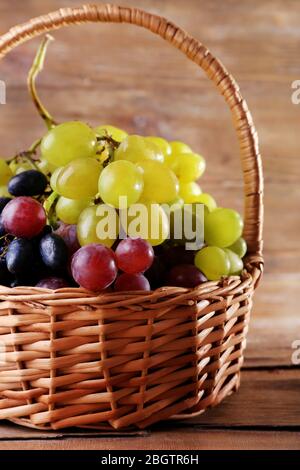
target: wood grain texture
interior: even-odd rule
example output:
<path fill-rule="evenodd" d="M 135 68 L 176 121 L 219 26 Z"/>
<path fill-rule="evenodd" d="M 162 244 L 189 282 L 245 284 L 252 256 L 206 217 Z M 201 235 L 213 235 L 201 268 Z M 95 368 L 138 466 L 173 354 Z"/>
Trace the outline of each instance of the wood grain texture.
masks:
<path fill-rule="evenodd" d="M 52 440 L 0 441 L 0 450 L 37 450 L 41 451 L 48 450 L 94 450 L 99 452 L 99 456 L 101 456 L 101 450 L 119 451 L 124 450 L 160 450 L 168 451 L 181 450 L 238 450 L 263 450 L 267 449 L 282 450 L 299 450 L 300 432 L 283 432 L 273 431 L 269 432 L 255 431 L 234 431 L 206 430 L 200 430 L 188 429 L 184 431 L 179 430 L 159 431 L 148 436 L 127 439 L 121 438 L 108 438 L 102 437 L 101 439 L 89 438 L 73 438 Z"/>

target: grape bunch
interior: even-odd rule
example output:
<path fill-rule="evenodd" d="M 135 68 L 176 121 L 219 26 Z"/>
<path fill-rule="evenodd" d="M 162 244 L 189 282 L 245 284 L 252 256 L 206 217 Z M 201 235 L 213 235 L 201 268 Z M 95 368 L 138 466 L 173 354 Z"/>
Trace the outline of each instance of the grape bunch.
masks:
<path fill-rule="evenodd" d="M 243 259 L 248 248 L 242 236 L 243 223 L 239 214 L 233 209 L 218 207 L 212 195 L 202 192 L 198 182 L 205 170 L 205 159 L 180 141 L 169 142 L 161 137 L 129 135 L 124 131 L 110 125 L 93 128 L 82 122 L 74 121 L 52 126 L 33 152 L 23 152 L 8 162 L 0 159 L 0 283 L 9 286 L 29 285 L 52 289 L 80 286 L 88 290 L 98 292 L 108 288 L 117 291 L 149 290 L 166 285 L 193 288 L 208 280 L 217 281 L 223 276 L 238 275 L 243 271 Z M 181 239 L 175 238 L 172 215 L 183 210 L 186 205 L 204 204 L 204 242 L 200 249 L 186 250 L 184 235 Z M 142 236 L 137 236 L 132 227 L 137 205 L 143 205 L 145 210 L 139 220 Z M 107 214 L 111 215 L 110 230 L 106 230 Z M 165 209 L 166 205 L 171 208 L 170 218 Z M 127 225 L 122 222 L 126 213 Z"/>

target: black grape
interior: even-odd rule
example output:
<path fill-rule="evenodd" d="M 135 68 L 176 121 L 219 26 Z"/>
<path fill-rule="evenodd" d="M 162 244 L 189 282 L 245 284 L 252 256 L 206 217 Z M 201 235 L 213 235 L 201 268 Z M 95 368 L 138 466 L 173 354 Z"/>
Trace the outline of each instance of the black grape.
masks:
<path fill-rule="evenodd" d="M 36 170 L 29 170 L 20 173 L 16 175 L 9 181 L 8 185 L 8 189 L 9 193 L 15 196 L 37 196 L 43 194 L 47 186 L 48 182 L 46 176 L 42 173 Z"/>
<path fill-rule="evenodd" d="M 6 261 L 7 267 L 10 272 L 14 274 L 19 274 L 31 271 L 35 263 L 36 259 L 35 252 L 33 244 L 30 240 L 18 238 L 12 241 L 9 246 L 7 252 L 6 257 Z"/>
<path fill-rule="evenodd" d="M 8 271 L 5 257 L 1 257 L 0 260 L 0 285 L 9 286 L 10 286 L 11 282 L 12 282 L 13 278 L 12 274 Z"/>
<path fill-rule="evenodd" d="M 39 245 L 39 249 L 42 260 L 45 265 L 53 270 L 59 270 L 63 269 L 67 267 L 68 257 L 68 250 L 66 244 L 62 238 L 56 234 L 52 233 L 47 235 L 42 238 Z"/>

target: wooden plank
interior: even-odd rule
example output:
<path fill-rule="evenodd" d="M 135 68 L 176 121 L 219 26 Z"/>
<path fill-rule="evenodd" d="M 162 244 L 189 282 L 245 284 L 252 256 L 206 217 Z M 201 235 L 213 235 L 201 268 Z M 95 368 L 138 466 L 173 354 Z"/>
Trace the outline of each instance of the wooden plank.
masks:
<path fill-rule="evenodd" d="M 186 429 L 182 430 L 158 431 L 143 437 L 129 438 L 67 438 L 59 440 L 0 441 L 0 450 L 95 450 L 99 452 L 99 458 L 102 450 L 118 451 L 123 450 L 164 450 L 169 453 L 175 450 L 247 450 L 264 450 L 268 449 L 281 450 L 300 450 L 300 432 L 283 432 L 275 431 L 267 432 L 259 431 L 205 430 Z"/>

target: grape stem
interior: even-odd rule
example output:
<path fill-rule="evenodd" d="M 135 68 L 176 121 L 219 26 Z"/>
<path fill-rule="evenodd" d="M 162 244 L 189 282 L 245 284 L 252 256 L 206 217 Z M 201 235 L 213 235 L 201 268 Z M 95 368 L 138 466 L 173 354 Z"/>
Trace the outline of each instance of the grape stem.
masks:
<path fill-rule="evenodd" d="M 34 104 L 39 114 L 46 124 L 47 128 L 50 129 L 56 125 L 56 122 L 44 106 L 41 100 L 38 95 L 36 87 L 36 80 L 39 74 L 43 70 L 47 49 L 49 44 L 54 38 L 48 34 L 47 34 L 43 40 L 39 48 L 35 57 L 27 78 L 28 89 L 31 96 Z"/>

